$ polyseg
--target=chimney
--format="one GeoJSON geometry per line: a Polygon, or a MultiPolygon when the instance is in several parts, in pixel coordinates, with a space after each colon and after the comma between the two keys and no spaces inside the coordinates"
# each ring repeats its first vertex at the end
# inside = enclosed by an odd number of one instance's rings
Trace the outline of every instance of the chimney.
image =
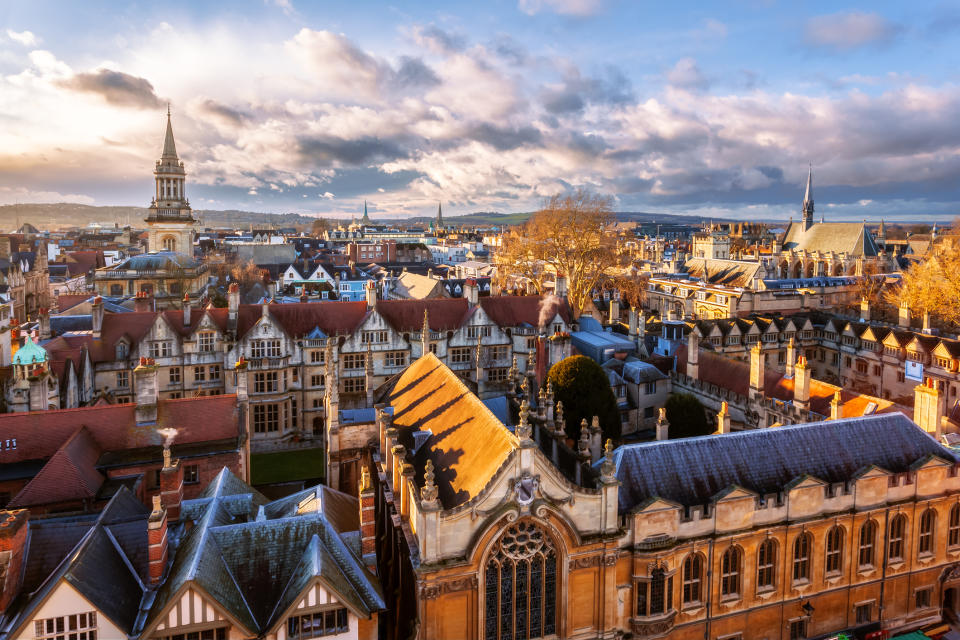
{"type": "Polygon", "coordinates": [[[240,299],[240,291],[239,284],[234,282],[229,285],[228,290],[228,319],[231,326],[235,327],[237,322],[240,299]]]}
{"type": "Polygon", "coordinates": [[[25,558],[26,545],[29,529],[29,511],[24,509],[16,510],[0,511],[0,573],[6,577],[0,583],[0,611],[6,611],[13,600],[18,594],[21,584],[22,569],[25,558]]]}
{"type": "Polygon", "coordinates": [[[609,302],[608,324],[612,325],[620,322],[620,300],[612,295],[609,302]]]}
{"type": "Polygon", "coordinates": [[[151,301],[146,292],[141,291],[136,294],[134,301],[135,312],[146,312],[150,311],[151,305],[151,301]]]}
{"type": "Polygon", "coordinates": [[[699,379],[699,369],[698,365],[699,359],[699,333],[695,327],[688,335],[686,375],[694,379],[699,379]]]}
{"type": "Polygon", "coordinates": [[[557,273],[555,281],[555,289],[554,294],[564,299],[567,295],[567,280],[565,274],[561,273],[557,273]]]}
{"type": "Polygon", "coordinates": [[[98,340],[101,336],[102,327],[104,315],[103,299],[98,295],[94,298],[91,306],[92,324],[92,330],[93,338],[98,340]]]}
{"type": "Polygon", "coordinates": [[[928,377],[923,383],[915,388],[914,421],[920,428],[939,439],[942,434],[942,419],[943,415],[941,410],[940,393],[933,380],[928,377]]]}
{"type": "Polygon", "coordinates": [[[470,305],[474,306],[478,304],[479,300],[479,287],[477,281],[471,277],[465,280],[463,291],[463,297],[467,300],[470,305]]]}
{"type": "Polygon", "coordinates": [[[163,465],[160,476],[161,501],[170,519],[174,521],[179,521],[180,509],[183,498],[183,486],[184,478],[183,467],[179,459],[172,459],[169,443],[163,446],[163,465]]]}
{"type": "Polygon", "coordinates": [[[810,390],[811,384],[811,374],[805,356],[800,356],[795,367],[794,386],[794,404],[805,411],[809,411],[810,390]]]}
{"type": "Polygon", "coordinates": [[[189,327],[191,324],[191,305],[190,300],[188,295],[185,295],[183,299],[182,305],[183,317],[183,323],[184,327],[189,327]]]}
{"type": "Polygon", "coordinates": [[[905,303],[901,302],[899,308],[899,312],[898,323],[900,327],[905,328],[910,328],[911,318],[910,306],[905,303]]]}
{"type": "Polygon", "coordinates": [[[831,401],[831,412],[830,419],[835,420],[839,420],[842,416],[842,402],[841,393],[839,390],[835,392],[831,401]]]}
{"type": "Polygon", "coordinates": [[[923,322],[922,329],[922,333],[929,334],[933,333],[932,332],[931,317],[929,311],[925,310],[922,317],[923,322]]]}
{"type": "Polygon", "coordinates": [[[749,396],[751,399],[763,397],[765,389],[765,366],[764,355],[758,340],[750,350],[750,377],[749,396]]]}
{"type": "Polygon", "coordinates": [[[136,423],[141,424],[149,424],[156,423],[159,387],[158,382],[158,370],[154,360],[141,356],[138,366],[134,370],[134,380],[136,396],[136,423]]]}
{"type": "Polygon", "coordinates": [[[718,425],[717,432],[721,434],[726,434],[731,432],[731,419],[727,402],[723,400],[720,411],[717,415],[717,421],[718,425]]]}
{"type": "Polygon", "coordinates": [[[796,359],[796,350],[794,338],[791,337],[788,343],[786,355],[785,378],[794,378],[794,370],[796,359]]]}
{"type": "Polygon", "coordinates": [[[46,307],[42,307],[38,310],[39,322],[39,335],[40,339],[45,340],[49,339],[51,337],[51,333],[49,311],[46,307]]]}
{"type": "Polygon", "coordinates": [[[235,390],[238,402],[246,402],[248,399],[247,368],[247,362],[242,354],[235,364],[235,373],[236,377],[235,382],[235,390]]]}
{"type": "Polygon", "coordinates": [[[669,439],[669,423],[666,417],[666,409],[662,407],[659,410],[659,414],[656,425],[656,441],[665,440],[669,439]]]}
{"type": "Polygon", "coordinates": [[[164,575],[168,559],[167,517],[167,513],[162,505],[160,496],[153,496],[152,509],[148,519],[148,563],[149,585],[154,586],[160,583],[164,575]]]}
{"type": "Polygon", "coordinates": [[[638,313],[636,307],[631,306],[628,315],[628,320],[629,328],[628,333],[631,339],[635,340],[638,335],[638,313]]]}
{"type": "Polygon", "coordinates": [[[376,573],[376,534],[375,493],[371,483],[371,479],[368,467],[361,459],[362,470],[359,486],[359,506],[360,512],[359,516],[361,544],[361,558],[371,572],[376,573]]]}
{"type": "Polygon", "coordinates": [[[369,310],[375,307],[377,302],[377,292],[375,284],[372,280],[368,280],[366,286],[366,303],[369,310]]]}
{"type": "Polygon", "coordinates": [[[871,319],[871,306],[869,301],[867,298],[863,297],[860,302],[860,322],[869,322],[871,319]]]}

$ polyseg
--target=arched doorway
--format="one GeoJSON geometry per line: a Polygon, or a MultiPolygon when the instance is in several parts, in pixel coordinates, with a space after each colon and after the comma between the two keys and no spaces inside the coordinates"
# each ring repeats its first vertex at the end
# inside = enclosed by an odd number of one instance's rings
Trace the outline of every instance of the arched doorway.
{"type": "Polygon", "coordinates": [[[484,640],[491,640],[539,638],[555,634],[557,629],[558,553],[550,536],[535,522],[521,519],[507,528],[492,548],[484,569],[484,640]]]}
{"type": "Polygon", "coordinates": [[[958,620],[957,613],[957,589],[954,587],[949,587],[944,590],[942,604],[942,613],[944,620],[955,624],[958,620]]]}

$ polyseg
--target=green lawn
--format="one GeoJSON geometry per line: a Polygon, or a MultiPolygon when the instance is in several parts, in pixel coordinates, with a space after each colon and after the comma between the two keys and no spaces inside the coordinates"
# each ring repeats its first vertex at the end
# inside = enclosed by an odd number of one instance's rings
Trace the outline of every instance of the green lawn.
{"type": "Polygon", "coordinates": [[[311,448],[269,453],[251,454],[251,477],[253,485],[261,485],[312,479],[320,479],[324,478],[325,464],[324,451],[319,448],[311,448]]]}

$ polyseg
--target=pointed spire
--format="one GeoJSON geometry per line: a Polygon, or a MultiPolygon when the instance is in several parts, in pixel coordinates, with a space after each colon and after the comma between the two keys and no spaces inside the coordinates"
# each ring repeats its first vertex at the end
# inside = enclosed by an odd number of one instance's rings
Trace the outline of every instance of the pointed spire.
{"type": "Polygon", "coordinates": [[[438,202],[438,208],[436,225],[438,229],[441,229],[443,226],[442,203],[438,202]]]}
{"type": "Polygon", "coordinates": [[[812,163],[809,167],[805,194],[802,206],[802,219],[805,230],[812,224],[814,209],[814,202],[812,192],[812,163]]]}
{"type": "Polygon", "coordinates": [[[166,129],[163,150],[161,156],[163,159],[170,158],[177,159],[177,155],[171,121],[170,106],[168,102],[168,107],[166,129]]]}

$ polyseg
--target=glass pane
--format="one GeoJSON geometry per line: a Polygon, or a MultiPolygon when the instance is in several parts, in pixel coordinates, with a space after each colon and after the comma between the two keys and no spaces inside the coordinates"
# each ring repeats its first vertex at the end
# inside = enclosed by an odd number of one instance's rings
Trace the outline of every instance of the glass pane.
{"type": "Polygon", "coordinates": [[[544,620],[543,635],[550,635],[555,633],[556,623],[556,580],[557,562],[554,555],[551,551],[545,558],[544,610],[544,620]]]}
{"type": "Polygon", "coordinates": [[[538,556],[533,559],[531,566],[530,593],[530,638],[537,638],[541,636],[542,628],[543,604],[543,558],[538,556]]]}
{"type": "Polygon", "coordinates": [[[497,565],[492,561],[490,561],[486,571],[485,582],[486,586],[485,593],[485,636],[486,640],[497,640],[498,620],[498,603],[499,585],[498,576],[499,574],[497,565]]]}
{"type": "Polygon", "coordinates": [[[501,640],[512,640],[513,636],[513,618],[512,614],[513,594],[513,564],[509,561],[505,561],[501,567],[500,575],[501,587],[501,605],[500,609],[501,625],[501,640]]]}
{"type": "Polygon", "coordinates": [[[519,561],[516,566],[515,610],[515,632],[514,637],[519,639],[523,638],[527,638],[527,631],[529,622],[527,605],[528,589],[528,583],[529,561],[519,561]]]}

